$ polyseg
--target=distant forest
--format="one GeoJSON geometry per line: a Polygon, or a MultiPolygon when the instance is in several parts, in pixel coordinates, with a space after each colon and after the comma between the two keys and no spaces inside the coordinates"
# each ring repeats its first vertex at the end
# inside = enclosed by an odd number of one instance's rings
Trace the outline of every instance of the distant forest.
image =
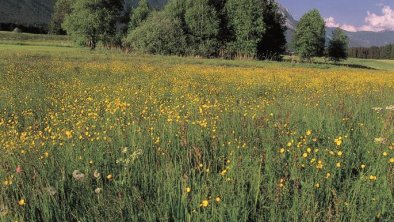
{"type": "Polygon", "coordinates": [[[367,48],[363,47],[349,48],[348,51],[348,56],[353,58],[370,59],[394,59],[394,44],[390,44],[385,46],[379,47],[373,47],[367,48]]]}

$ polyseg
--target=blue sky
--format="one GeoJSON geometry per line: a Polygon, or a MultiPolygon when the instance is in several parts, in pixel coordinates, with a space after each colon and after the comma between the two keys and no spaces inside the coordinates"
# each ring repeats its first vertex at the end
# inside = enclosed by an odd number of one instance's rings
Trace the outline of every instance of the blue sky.
{"type": "Polygon", "coordinates": [[[298,20],[304,13],[313,8],[317,8],[325,19],[327,26],[339,27],[353,31],[358,31],[362,30],[371,31],[394,30],[394,0],[278,0],[279,3],[290,10],[294,17],[298,20]]]}

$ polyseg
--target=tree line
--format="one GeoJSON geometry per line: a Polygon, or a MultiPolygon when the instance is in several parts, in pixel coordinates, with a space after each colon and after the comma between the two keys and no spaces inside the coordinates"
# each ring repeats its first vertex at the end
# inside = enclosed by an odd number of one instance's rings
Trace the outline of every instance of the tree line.
{"type": "Polygon", "coordinates": [[[394,44],[390,44],[385,46],[379,47],[371,47],[367,48],[363,47],[359,47],[349,48],[348,52],[349,56],[350,57],[354,58],[371,59],[394,59],[394,44]]]}
{"type": "MultiPolygon", "coordinates": [[[[81,45],[90,46],[93,50],[99,42],[105,46],[117,46],[144,53],[167,55],[187,55],[209,57],[280,60],[286,51],[286,19],[275,0],[171,0],[160,10],[150,7],[147,0],[140,0],[137,6],[129,10],[124,8],[123,0],[57,0],[52,21],[50,26],[53,33],[66,33],[81,45]]],[[[297,27],[293,43],[296,53],[303,59],[309,60],[313,57],[326,55],[335,60],[346,59],[347,38],[341,30],[336,30],[326,51],[325,42],[325,23],[318,10],[314,9],[304,15],[297,27]]]]}

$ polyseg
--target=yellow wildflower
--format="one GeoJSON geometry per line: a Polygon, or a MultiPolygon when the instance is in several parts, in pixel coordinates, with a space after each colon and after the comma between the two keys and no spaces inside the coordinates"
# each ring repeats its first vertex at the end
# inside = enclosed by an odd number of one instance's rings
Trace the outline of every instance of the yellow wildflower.
{"type": "Polygon", "coordinates": [[[370,180],[375,181],[377,180],[377,177],[372,175],[370,175],[369,178],[370,180]]]}
{"type": "Polygon", "coordinates": [[[340,146],[342,143],[342,137],[340,137],[336,139],[335,138],[334,143],[338,146],[340,146]]]}
{"type": "Polygon", "coordinates": [[[73,136],[72,131],[66,131],[65,133],[67,138],[69,139],[73,138],[71,137],[73,136]]]}
{"type": "Polygon", "coordinates": [[[323,164],[322,161],[319,160],[317,165],[316,168],[318,169],[322,169],[323,168],[323,164]]]}
{"type": "Polygon", "coordinates": [[[208,207],[209,203],[209,201],[207,200],[203,200],[200,205],[200,207],[205,207],[203,208],[208,207]]]}
{"type": "Polygon", "coordinates": [[[25,198],[24,200],[23,198],[19,200],[18,203],[19,206],[22,206],[26,205],[25,198]]]}

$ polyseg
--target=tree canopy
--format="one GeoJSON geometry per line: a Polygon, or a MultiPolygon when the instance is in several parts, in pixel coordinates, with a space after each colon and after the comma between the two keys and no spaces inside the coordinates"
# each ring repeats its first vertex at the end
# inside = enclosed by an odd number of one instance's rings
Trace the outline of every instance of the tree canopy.
{"type": "Polygon", "coordinates": [[[54,6],[54,8],[51,20],[49,26],[49,32],[52,34],[57,34],[62,35],[66,34],[66,31],[62,28],[62,24],[64,21],[66,16],[70,14],[72,10],[71,6],[73,1],[74,0],[56,0],[54,6]]]}
{"type": "Polygon", "coordinates": [[[68,15],[66,17],[62,27],[66,30],[69,35],[77,42],[82,45],[87,45],[93,49],[94,49],[99,41],[101,41],[105,44],[110,42],[112,37],[116,35],[116,23],[122,7],[122,0],[75,0],[71,6],[72,12],[68,15]]]}
{"type": "Polygon", "coordinates": [[[259,0],[228,0],[226,6],[227,11],[229,20],[229,28],[234,31],[235,36],[235,40],[228,43],[229,49],[236,54],[237,57],[252,58],[257,57],[258,53],[258,46],[261,42],[264,34],[266,30],[263,15],[263,1],[259,0]]]}
{"type": "Polygon", "coordinates": [[[325,44],[325,24],[324,20],[317,9],[313,9],[302,16],[296,28],[296,29],[293,41],[293,45],[296,52],[302,59],[306,59],[310,60],[313,56],[321,56],[324,54],[325,44]]]}
{"type": "Polygon", "coordinates": [[[123,38],[123,47],[128,47],[132,50],[150,53],[189,55],[207,57],[246,58],[271,59],[280,59],[286,45],[285,32],[285,19],[278,6],[274,0],[169,0],[166,6],[160,10],[151,9],[148,0],[140,0],[137,7],[130,10],[128,18],[124,19],[125,9],[122,0],[57,0],[61,1],[72,1],[71,10],[66,17],[62,26],[76,42],[95,48],[98,42],[107,44],[123,38]],[[124,24],[127,19],[128,25],[124,24]],[[175,48],[169,49],[170,46],[175,48]]]}
{"type": "Polygon", "coordinates": [[[135,29],[137,27],[144,21],[146,20],[151,10],[148,3],[148,0],[140,0],[138,5],[139,6],[134,9],[131,10],[130,20],[129,25],[129,31],[131,31],[135,29]]]}
{"type": "Polygon", "coordinates": [[[185,12],[185,20],[186,24],[189,34],[190,49],[192,54],[200,55],[205,57],[209,57],[217,54],[218,44],[219,24],[219,20],[217,12],[209,0],[188,0],[187,4],[187,8],[185,12]]]}
{"type": "Polygon", "coordinates": [[[285,33],[287,29],[286,26],[286,19],[283,14],[279,12],[279,8],[276,2],[271,0],[266,0],[268,1],[263,1],[264,6],[264,10],[263,17],[265,25],[265,33],[262,38],[260,44],[258,45],[259,57],[261,59],[276,60],[280,60],[282,55],[286,52],[286,42],[287,44],[285,33]]]}
{"type": "Polygon", "coordinates": [[[371,47],[367,48],[363,47],[359,47],[349,48],[348,51],[348,55],[349,57],[367,59],[394,59],[394,44],[390,44],[385,46],[379,47],[371,47]]]}
{"type": "Polygon", "coordinates": [[[129,45],[135,50],[139,52],[145,53],[167,55],[182,55],[185,51],[186,43],[184,34],[179,19],[170,17],[170,16],[162,12],[154,12],[149,18],[129,34],[126,40],[129,45]]]}
{"type": "Polygon", "coordinates": [[[348,38],[344,32],[339,28],[337,28],[332,31],[332,35],[328,46],[328,56],[330,60],[338,62],[339,61],[345,59],[347,59],[348,55],[347,53],[348,47],[348,38]]]}

